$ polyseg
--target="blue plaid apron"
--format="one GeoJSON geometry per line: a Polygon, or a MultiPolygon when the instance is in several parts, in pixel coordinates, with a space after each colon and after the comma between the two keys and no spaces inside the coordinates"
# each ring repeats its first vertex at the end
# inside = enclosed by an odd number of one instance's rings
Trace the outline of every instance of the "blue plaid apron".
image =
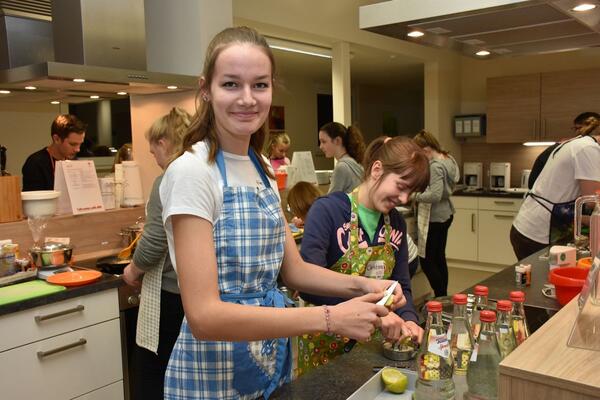
{"type": "MultiPolygon", "coordinates": [[[[217,259],[219,293],[223,301],[247,305],[271,307],[285,307],[287,299],[275,285],[284,252],[285,226],[281,212],[279,199],[269,182],[253,151],[248,153],[261,178],[263,187],[228,187],[223,153],[219,151],[215,159],[223,181],[223,202],[221,214],[213,228],[217,259]]],[[[267,399],[276,388],[291,379],[291,350],[289,338],[285,338],[246,342],[200,341],[194,338],[184,317],[179,336],[171,355],[165,378],[165,399],[172,400],[205,399],[255,399],[263,396],[267,399]]]]}

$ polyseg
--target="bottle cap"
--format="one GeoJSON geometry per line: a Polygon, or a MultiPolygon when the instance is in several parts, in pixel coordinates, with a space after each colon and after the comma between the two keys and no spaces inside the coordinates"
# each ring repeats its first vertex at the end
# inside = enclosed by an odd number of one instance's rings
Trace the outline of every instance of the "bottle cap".
{"type": "Polygon", "coordinates": [[[497,301],[497,310],[502,311],[511,311],[512,307],[512,302],[508,300],[501,300],[497,301]]]}
{"type": "Polygon", "coordinates": [[[488,310],[482,310],[480,313],[480,321],[485,322],[495,322],[496,320],[496,315],[494,311],[488,310]]]}
{"type": "Polygon", "coordinates": [[[466,294],[458,293],[453,295],[453,303],[455,304],[462,305],[467,304],[467,296],[466,294]]]}
{"type": "Polygon", "coordinates": [[[483,296],[487,296],[489,292],[488,286],[478,285],[474,287],[474,294],[477,295],[483,296]]]}
{"type": "Polygon", "coordinates": [[[525,300],[525,296],[524,292],[520,291],[512,291],[509,293],[509,297],[511,301],[516,302],[524,302],[525,300]]]}
{"type": "Polygon", "coordinates": [[[441,312],[442,310],[442,303],[438,301],[429,301],[427,304],[427,308],[428,312],[441,312]]]}

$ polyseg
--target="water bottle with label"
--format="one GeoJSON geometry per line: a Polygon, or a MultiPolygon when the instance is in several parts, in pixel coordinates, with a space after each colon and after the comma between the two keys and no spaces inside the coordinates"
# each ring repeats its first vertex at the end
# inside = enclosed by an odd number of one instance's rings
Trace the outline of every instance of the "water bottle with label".
{"type": "Polygon", "coordinates": [[[513,302],[513,305],[511,317],[513,329],[517,346],[524,342],[529,335],[529,331],[524,310],[524,306],[525,296],[524,292],[520,291],[511,291],[509,295],[510,300],[513,302]]]}
{"type": "Polygon", "coordinates": [[[484,310],[480,312],[481,328],[467,371],[467,381],[469,390],[467,398],[474,398],[480,400],[496,400],[498,397],[498,368],[501,358],[496,336],[495,327],[496,316],[494,312],[490,310],[484,310]]]}
{"type": "Polygon", "coordinates": [[[469,321],[466,312],[467,298],[467,294],[455,294],[453,297],[454,308],[453,315],[448,331],[453,362],[454,375],[453,379],[455,386],[455,393],[456,399],[461,400],[464,394],[467,390],[466,374],[473,347],[473,340],[469,321]]]}
{"type": "Polygon", "coordinates": [[[497,309],[498,313],[497,317],[496,328],[497,338],[500,351],[502,358],[504,358],[516,348],[516,342],[511,319],[512,302],[507,300],[499,300],[497,303],[497,309]]]}
{"type": "Polygon", "coordinates": [[[476,342],[479,333],[481,324],[480,321],[480,311],[488,309],[488,295],[489,291],[488,287],[481,285],[477,285],[474,289],[475,299],[475,303],[472,314],[471,319],[472,336],[476,342]]]}

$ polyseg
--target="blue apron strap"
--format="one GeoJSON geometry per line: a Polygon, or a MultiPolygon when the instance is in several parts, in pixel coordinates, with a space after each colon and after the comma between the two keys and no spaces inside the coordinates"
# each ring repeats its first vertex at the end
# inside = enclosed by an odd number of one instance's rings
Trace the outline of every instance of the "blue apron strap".
{"type": "Polygon", "coordinates": [[[265,188],[267,188],[271,187],[270,181],[269,181],[267,176],[256,155],[252,148],[249,148],[248,154],[250,158],[255,166],[265,186],[265,188]]]}
{"type": "Polygon", "coordinates": [[[227,181],[226,171],[223,153],[221,149],[220,148],[217,152],[216,157],[216,163],[222,178],[224,184],[224,188],[228,186],[227,181]]]}

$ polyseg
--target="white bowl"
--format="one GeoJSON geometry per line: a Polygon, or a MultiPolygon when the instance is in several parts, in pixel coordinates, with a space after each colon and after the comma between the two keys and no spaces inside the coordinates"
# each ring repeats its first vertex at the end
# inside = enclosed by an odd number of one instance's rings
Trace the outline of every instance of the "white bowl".
{"type": "Polygon", "coordinates": [[[60,195],[60,191],[48,190],[43,191],[33,191],[21,192],[22,201],[24,214],[28,217],[45,217],[54,215],[55,211],[56,211],[57,199],[60,195]]]}

